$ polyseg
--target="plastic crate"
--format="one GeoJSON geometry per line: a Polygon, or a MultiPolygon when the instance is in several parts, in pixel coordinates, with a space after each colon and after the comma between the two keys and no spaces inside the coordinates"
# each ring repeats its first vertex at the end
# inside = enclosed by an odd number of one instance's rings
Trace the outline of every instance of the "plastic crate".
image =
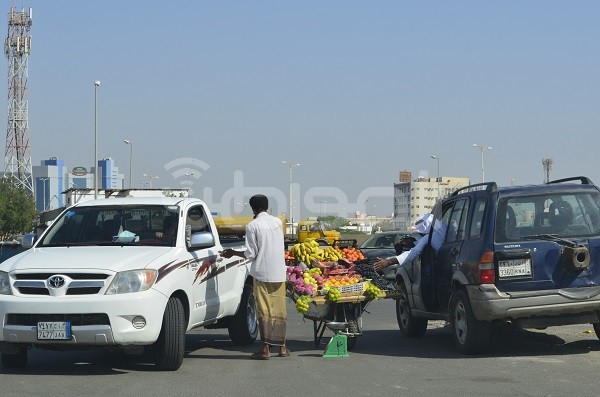
{"type": "Polygon", "coordinates": [[[367,282],[359,282],[361,283],[357,283],[350,285],[344,286],[340,286],[336,287],[340,292],[341,293],[354,293],[358,292],[361,293],[365,291],[366,290],[367,282]]]}
{"type": "Polygon", "coordinates": [[[331,245],[339,247],[340,249],[347,248],[356,248],[357,246],[357,240],[355,239],[347,239],[343,240],[335,240],[333,244],[331,245]]]}

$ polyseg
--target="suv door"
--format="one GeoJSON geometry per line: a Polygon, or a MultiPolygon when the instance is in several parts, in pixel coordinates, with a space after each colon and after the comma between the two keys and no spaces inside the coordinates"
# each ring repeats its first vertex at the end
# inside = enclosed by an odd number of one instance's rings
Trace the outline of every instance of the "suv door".
{"type": "Polygon", "coordinates": [[[453,271],[459,263],[459,259],[466,232],[467,218],[469,210],[469,197],[445,203],[442,208],[442,225],[447,229],[444,241],[438,251],[436,265],[435,283],[438,301],[441,308],[447,308],[450,298],[452,290],[452,281],[453,271]]]}

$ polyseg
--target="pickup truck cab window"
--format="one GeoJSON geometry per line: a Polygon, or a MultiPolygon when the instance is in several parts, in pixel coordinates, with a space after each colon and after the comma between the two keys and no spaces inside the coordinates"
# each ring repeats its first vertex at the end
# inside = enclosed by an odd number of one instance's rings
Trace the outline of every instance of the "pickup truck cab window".
{"type": "Polygon", "coordinates": [[[202,206],[194,206],[188,210],[186,218],[186,224],[190,230],[192,234],[199,232],[209,232],[211,231],[209,222],[205,212],[202,206]]]}

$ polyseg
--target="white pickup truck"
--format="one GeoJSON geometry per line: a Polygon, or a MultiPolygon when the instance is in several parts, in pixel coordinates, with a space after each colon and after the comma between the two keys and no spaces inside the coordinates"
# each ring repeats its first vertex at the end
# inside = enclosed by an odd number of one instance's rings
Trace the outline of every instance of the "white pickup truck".
{"type": "Polygon", "coordinates": [[[28,350],[33,347],[55,349],[110,347],[123,349],[126,353],[140,354],[149,346],[156,366],[162,370],[177,370],[183,362],[186,332],[198,327],[227,327],[232,342],[239,345],[252,343],[256,340],[258,329],[252,283],[247,262],[239,257],[225,259],[218,254],[223,249],[210,212],[202,200],[190,198],[110,198],[79,203],[65,210],[37,240],[34,235],[26,235],[23,244],[28,250],[0,264],[0,349],[2,365],[9,368],[20,368],[26,366],[28,350]]]}

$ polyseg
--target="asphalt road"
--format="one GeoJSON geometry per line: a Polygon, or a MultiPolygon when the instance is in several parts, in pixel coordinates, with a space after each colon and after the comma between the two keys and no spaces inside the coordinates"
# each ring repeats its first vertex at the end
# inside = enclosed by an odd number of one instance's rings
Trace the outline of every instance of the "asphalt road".
{"type": "Polygon", "coordinates": [[[396,322],[393,300],[371,302],[363,316],[363,334],[348,357],[322,358],[327,338],[319,348],[314,347],[312,321],[305,321],[289,303],[288,343],[292,356],[285,358],[273,357],[267,361],[256,361],[249,358],[250,353],[259,348],[259,343],[241,348],[232,345],[225,330],[197,330],[187,335],[186,346],[187,353],[182,366],[177,372],[158,372],[141,357],[125,356],[117,352],[96,351],[56,352],[36,349],[30,352],[28,368],[20,371],[0,370],[0,396],[7,396],[256,396],[434,396],[567,396],[597,396],[600,367],[600,344],[590,326],[568,326],[531,331],[499,329],[493,334],[493,346],[488,354],[476,356],[462,356],[454,348],[451,331],[443,321],[431,322],[426,336],[417,339],[405,338],[400,333],[396,322]]]}

